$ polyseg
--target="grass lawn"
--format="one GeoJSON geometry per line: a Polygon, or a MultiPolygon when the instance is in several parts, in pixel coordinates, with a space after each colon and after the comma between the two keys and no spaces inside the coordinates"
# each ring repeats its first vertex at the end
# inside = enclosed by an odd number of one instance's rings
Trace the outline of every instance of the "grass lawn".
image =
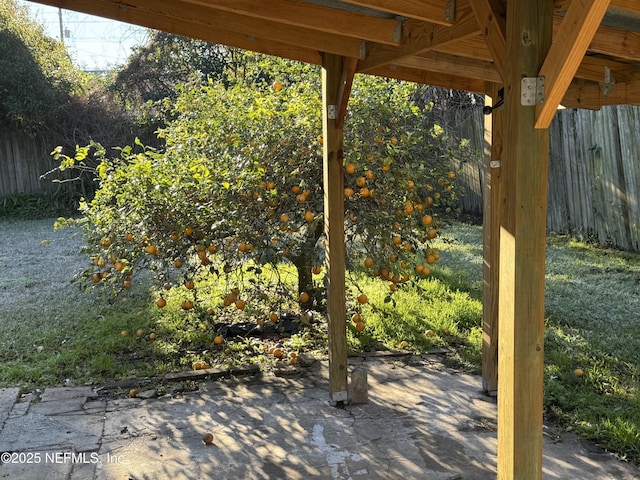
{"type": "MultiPolygon", "coordinates": [[[[266,369],[288,362],[297,354],[326,355],[326,318],[319,312],[294,335],[255,337],[213,343],[221,321],[268,321],[270,311],[299,313],[294,299],[287,305],[274,305],[268,297],[249,297],[245,311],[231,306],[211,314],[199,308],[186,312],[179,307],[184,293],[179,288],[163,293],[168,305],[160,310],[154,303],[162,290],[145,279],[137,279],[126,297],[113,299],[95,292],[81,292],[69,279],[86,263],[78,253],[80,242],[69,230],[53,232],[53,220],[0,220],[0,386],[17,385],[26,390],[53,385],[97,384],[111,380],[154,375],[191,368],[196,361],[218,367],[255,361],[266,369]]],[[[547,250],[545,414],[557,424],[592,439],[624,458],[640,462],[640,255],[602,249],[561,237],[550,237],[547,250]]],[[[459,224],[447,229],[436,245],[443,255],[429,277],[403,286],[387,301],[390,286],[355,267],[349,273],[348,317],[358,313],[367,326],[361,333],[349,321],[348,338],[350,350],[405,348],[419,354],[434,348],[447,348],[451,364],[479,373],[481,358],[482,231],[478,226],[459,224]],[[362,290],[370,299],[364,306],[357,303],[354,297],[362,290]]],[[[216,277],[197,281],[198,295],[215,307],[229,290],[228,278],[216,277]]],[[[285,266],[276,274],[293,288],[296,275],[285,266]]],[[[250,282],[251,274],[245,271],[245,280],[250,282]]]]}

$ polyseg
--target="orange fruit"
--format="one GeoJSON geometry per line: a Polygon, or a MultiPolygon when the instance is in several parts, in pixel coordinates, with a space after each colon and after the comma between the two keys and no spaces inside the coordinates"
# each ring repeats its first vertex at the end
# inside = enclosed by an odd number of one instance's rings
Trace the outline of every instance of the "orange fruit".
{"type": "Polygon", "coordinates": [[[305,214],[305,219],[307,222],[311,222],[314,220],[314,216],[313,212],[309,211],[308,210],[305,214]]]}
{"type": "Polygon", "coordinates": [[[370,188],[364,187],[362,189],[361,187],[360,193],[363,198],[369,197],[371,194],[370,188]]]}
{"type": "Polygon", "coordinates": [[[352,198],[355,193],[353,189],[349,187],[348,187],[344,189],[344,194],[346,198],[352,198]]]}
{"type": "Polygon", "coordinates": [[[373,171],[372,170],[368,170],[366,173],[366,178],[370,180],[373,180],[375,177],[375,175],[373,171]]]}
{"type": "Polygon", "coordinates": [[[275,83],[274,81],[273,87],[275,91],[280,91],[282,88],[282,83],[280,81],[276,81],[275,83]]]}
{"type": "Polygon", "coordinates": [[[292,193],[297,194],[300,192],[300,186],[298,185],[293,185],[291,188],[292,193]]]}
{"type": "Polygon", "coordinates": [[[235,299],[235,294],[231,293],[230,293],[225,296],[223,303],[225,307],[229,306],[233,303],[235,302],[236,298],[235,299]]]}
{"type": "Polygon", "coordinates": [[[366,294],[362,293],[357,297],[357,299],[358,303],[363,304],[367,303],[368,302],[368,298],[366,294]]]}
{"type": "Polygon", "coordinates": [[[354,174],[355,172],[355,166],[352,164],[347,164],[345,167],[345,172],[348,174],[354,174]]]}
{"type": "Polygon", "coordinates": [[[181,268],[183,266],[183,262],[181,260],[177,259],[174,262],[174,266],[177,268],[181,268]]]}
{"type": "Polygon", "coordinates": [[[424,215],[422,219],[422,223],[424,226],[428,226],[432,224],[433,219],[431,215],[424,215]]]}
{"type": "Polygon", "coordinates": [[[578,368],[573,371],[573,373],[574,375],[579,377],[583,375],[584,375],[584,371],[582,369],[578,368]]]}
{"type": "Polygon", "coordinates": [[[366,183],[366,178],[362,176],[361,176],[356,179],[356,186],[361,187],[363,187],[366,183]]]}
{"type": "Polygon", "coordinates": [[[179,236],[176,232],[173,232],[170,237],[174,242],[179,240],[180,237],[179,236]]]}
{"type": "Polygon", "coordinates": [[[399,140],[395,137],[392,137],[390,140],[391,144],[393,145],[397,145],[398,141],[399,140]]]}
{"type": "Polygon", "coordinates": [[[244,310],[246,306],[246,301],[242,299],[238,299],[235,303],[237,309],[244,310]]]}
{"type": "Polygon", "coordinates": [[[368,257],[364,259],[364,264],[366,268],[370,268],[373,266],[374,262],[372,258],[370,257],[368,257]]]}
{"type": "Polygon", "coordinates": [[[185,227],[184,234],[186,236],[191,236],[193,233],[193,229],[191,227],[187,227],[186,229],[185,227]]]}
{"type": "Polygon", "coordinates": [[[195,284],[194,281],[190,280],[189,280],[185,282],[185,288],[191,290],[195,288],[195,284]]]}
{"type": "Polygon", "coordinates": [[[137,333],[137,337],[138,335],[139,337],[143,335],[143,333],[144,333],[142,329],[138,329],[136,333],[137,333]]]}
{"type": "Polygon", "coordinates": [[[91,278],[93,283],[98,283],[100,282],[102,278],[100,274],[96,273],[94,274],[93,274],[91,278]]]}
{"type": "Polygon", "coordinates": [[[137,389],[133,388],[135,389],[131,389],[129,393],[130,398],[135,398],[138,394],[139,393],[137,389]]]}
{"type": "Polygon", "coordinates": [[[357,332],[359,332],[363,331],[365,327],[365,323],[361,321],[357,323],[356,322],[355,328],[357,332]]]}
{"type": "Polygon", "coordinates": [[[307,303],[310,299],[310,295],[306,292],[302,292],[299,297],[300,302],[303,303],[307,303]]]}
{"type": "Polygon", "coordinates": [[[117,271],[122,271],[124,268],[124,264],[121,262],[116,262],[114,265],[114,269],[117,271]]]}
{"type": "Polygon", "coordinates": [[[447,173],[449,174],[447,174],[450,179],[454,179],[456,175],[455,172],[451,171],[449,172],[447,173]]]}
{"type": "Polygon", "coordinates": [[[407,184],[407,186],[409,189],[413,189],[415,187],[415,183],[413,181],[409,181],[407,184]]]}
{"type": "Polygon", "coordinates": [[[437,261],[433,255],[428,255],[426,259],[427,264],[432,265],[437,261]]]}
{"type": "Polygon", "coordinates": [[[392,242],[396,245],[400,245],[402,242],[401,236],[397,235],[394,235],[392,238],[392,242]]]}
{"type": "Polygon", "coordinates": [[[129,233],[128,233],[125,235],[125,239],[128,241],[132,241],[133,239],[133,234],[129,233]]]}
{"type": "Polygon", "coordinates": [[[157,249],[156,246],[152,245],[147,245],[149,246],[145,247],[145,252],[150,255],[153,255],[157,253],[157,249]]]}
{"type": "Polygon", "coordinates": [[[435,229],[429,229],[427,233],[427,238],[431,240],[432,239],[434,239],[437,235],[437,233],[435,229]]]}
{"type": "Polygon", "coordinates": [[[156,302],[157,307],[162,308],[163,308],[166,306],[167,302],[163,297],[160,297],[156,302]]]}
{"type": "Polygon", "coordinates": [[[221,345],[224,341],[223,337],[219,335],[214,338],[214,344],[217,345],[221,345]]]}
{"type": "Polygon", "coordinates": [[[280,222],[284,223],[288,221],[289,219],[290,218],[288,214],[284,213],[283,213],[280,218],[280,222]]]}
{"type": "Polygon", "coordinates": [[[362,318],[360,314],[359,313],[355,313],[351,318],[352,322],[357,324],[358,323],[362,321],[362,318]]]}
{"type": "Polygon", "coordinates": [[[312,273],[315,275],[319,275],[321,273],[322,269],[320,266],[317,265],[312,268],[312,273]]]}
{"type": "Polygon", "coordinates": [[[194,305],[193,301],[189,300],[186,300],[181,303],[181,308],[184,310],[189,310],[193,309],[194,305]]]}
{"type": "Polygon", "coordinates": [[[272,312],[269,317],[271,322],[274,323],[276,323],[279,317],[277,313],[273,312],[272,312]]]}
{"type": "Polygon", "coordinates": [[[128,336],[128,332],[127,330],[123,330],[121,333],[122,336],[124,337],[128,336]]]}
{"type": "Polygon", "coordinates": [[[151,340],[155,340],[157,337],[157,335],[153,332],[149,334],[149,339],[151,340]]]}
{"type": "Polygon", "coordinates": [[[278,358],[282,357],[283,356],[283,352],[282,349],[278,348],[275,348],[273,351],[273,355],[278,358]]]}

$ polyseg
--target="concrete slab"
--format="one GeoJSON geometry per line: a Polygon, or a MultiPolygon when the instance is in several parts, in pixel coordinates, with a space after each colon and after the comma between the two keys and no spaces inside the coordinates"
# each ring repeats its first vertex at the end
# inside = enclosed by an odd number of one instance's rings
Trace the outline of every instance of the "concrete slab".
{"type": "MultiPolygon", "coordinates": [[[[76,458],[44,471],[41,465],[0,465],[0,478],[95,479],[276,479],[389,479],[482,480],[496,477],[496,401],[481,392],[481,378],[438,370],[427,363],[407,365],[392,358],[383,361],[364,359],[356,364],[367,369],[369,403],[336,408],[329,404],[326,362],[302,370],[298,377],[265,376],[204,382],[196,392],[146,399],[122,397],[94,399],[85,392],[53,391],[42,403],[59,402],[60,408],[32,406],[23,416],[9,416],[0,435],[0,451],[33,452],[41,451],[86,452],[89,462],[76,458]],[[207,432],[213,434],[213,442],[208,445],[202,439],[207,432]]],[[[640,471],[572,435],[553,432],[544,441],[544,480],[630,480],[640,478],[640,471]]]]}

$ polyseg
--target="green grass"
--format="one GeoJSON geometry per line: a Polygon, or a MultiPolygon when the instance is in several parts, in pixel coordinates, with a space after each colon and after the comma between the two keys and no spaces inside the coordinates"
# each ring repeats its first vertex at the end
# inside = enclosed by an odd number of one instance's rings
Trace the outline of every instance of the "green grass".
{"type": "MultiPolygon", "coordinates": [[[[181,287],[167,291],[142,278],[137,278],[127,296],[113,300],[93,292],[83,292],[68,281],[75,270],[85,265],[77,253],[80,239],[72,237],[71,231],[54,232],[51,220],[1,220],[0,233],[0,386],[17,385],[25,390],[53,385],[98,384],[112,380],[155,375],[188,369],[198,360],[218,367],[255,361],[267,370],[283,362],[266,351],[277,346],[285,351],[326,356],[326,319],[321,312],[297,334],[289,337],[249,338],[214,346],[212,340],[219,322],[253,321],[268,318],[269,313],[299,312],[293,295],[284,303],[276,294],[278,288],[296,289],[295,269],[288,265],[276,270],[245,270],[241,277],[215,276],[197,279],[197,307],[186,313],[179,305],[194,293],[181,287]],[[248,305],[242,313],[234,307],[219,308],[225,295],[236,286],[248,305]],[[168,305],[160,310],[153,303],[162,293],[168,305]],[[157,340],[149,339],[150,332],[157,333],[157,340]]],[[[602,249],[561,237],[548,238],[545,337],[545,415],[556,424],[597,442],[622,458],[640,462],[640,255],[602,249]],[[583,376],[575,376],[574,369],[583,369],[583,376]]],[[[360,267],[349,272],[348,317],[359,312],[367,327],[360,333],[349,320],[348,343],[350,351],[405,348],[418,354],[445,348],[451,363],[477,374],[481,365],[482,230],[476,226],[457,224],[444,230],[436,245],[442,256],[429,277],[407,282],[389,298],[389,282],[372,278],[360,267]],[[362,306],[354,299],[362,290],[370,300],[362,306]]],[[[320,275],[315,279],[318,296],[323,292],[320,275]]]]}

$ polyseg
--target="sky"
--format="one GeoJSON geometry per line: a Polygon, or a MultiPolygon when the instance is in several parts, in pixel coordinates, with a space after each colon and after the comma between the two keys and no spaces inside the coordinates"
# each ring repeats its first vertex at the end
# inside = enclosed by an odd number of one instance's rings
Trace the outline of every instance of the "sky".
{"type": "Polygon", "coordinates": [[[125,64],[133,47],[145,43],[147,36],[147,30],[141,27],[68,10],[62,9],[62,21],[57,7],[51,7],[28,1],[21,1],[30,9],[30,17],[44,26],[46,34],[60,40],[60,27],[61,21],[65,44],[75,64],[87,71],[101,71],[108,70],[114,66],[125,64]]]}

